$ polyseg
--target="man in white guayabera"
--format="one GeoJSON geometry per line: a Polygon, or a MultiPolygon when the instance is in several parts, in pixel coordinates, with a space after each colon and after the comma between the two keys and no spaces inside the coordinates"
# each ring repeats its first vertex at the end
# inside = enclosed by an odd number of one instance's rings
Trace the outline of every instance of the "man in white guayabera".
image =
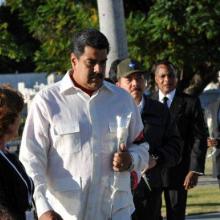
{"type": "Polygon", "coordinates": [[[144,143],[142,133],[143,127],[139,112],[131,96],[125,91],[103,80],[104,76],[109,45],[107,38],[100,31],[93,29],[86,29],[76,35],[71,56],[72,69],[68,71],[62,80],[39,92],[34,99],[26,123],[23,134],[20,152],[20,158],[35,183],[35,201],[39,220],[94,220],[129,220],[134,210],[130,184],[130,170],[141,171],[148,162],[148,144],[144,143]]]}

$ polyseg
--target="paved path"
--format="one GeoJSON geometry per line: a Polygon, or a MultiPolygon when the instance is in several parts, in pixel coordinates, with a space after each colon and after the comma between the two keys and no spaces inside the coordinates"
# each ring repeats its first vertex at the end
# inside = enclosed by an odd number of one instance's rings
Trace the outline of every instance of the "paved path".
{"type": "Polygon", "coordinates": [[[200,219],[205,220],[220,220],[220,213],[212,213],[210,214],[206,214],[198,215],[188,216],[187,215],[186,220],[202,220],[200,219]]]}
{"type": "MultiPolygon", "coordinates": [[[[214,213],[204,214],[198,215],[186,216],[186,220],[220,220],[220,212],[218,213],[214,213]]],[[[198,185],[206,185],[210,184],[213,185],[213,184],[217,186],[218,188],[218,183],[216,178],[214,178],[211,176],[203,176],[199,177],[199,180],[198,185]]]]}
{"type": "Polygon", "coordinates": [[[213,176],[200,176],[199,178],[198,185],[207,185],[212,184],[210,185],[216,184],[217,186],[218,182],[217,179],[212,177],[213,176]]]}
{"type": "MultiPolygon", "coordinates": [[[[213,213],[197,215],[186,216],[186,220],[220,220],[220,212],[218,213],[213,213]]],[[[201,176],[203,177],[199,177],[199,180],[198,185],[206,185],[210,184],[213,185],[213,184],[217,186],[218,188],[218,183],[216,179],[217,178],[214,178],[210,176],[201,176]]]]}
{"type": "MultiPolygon", "coordinates": [[[[186,218],[184,219],[189,220],[220,220],[220,213],[210,213],[208,214],[204,214],[196,215],[186,216],[186,218]]],[[[166,220],[166,218],[163,219],[166,220]]]]}

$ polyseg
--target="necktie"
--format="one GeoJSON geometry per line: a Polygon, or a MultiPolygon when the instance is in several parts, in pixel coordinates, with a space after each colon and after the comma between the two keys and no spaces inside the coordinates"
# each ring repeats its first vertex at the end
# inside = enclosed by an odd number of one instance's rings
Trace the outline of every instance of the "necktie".
{"type": "Polygon", "coordinates": [[[168,108],[169,108],[168,103],[168,97],[165,96],[163,99],[163,104],[168,108]]]}

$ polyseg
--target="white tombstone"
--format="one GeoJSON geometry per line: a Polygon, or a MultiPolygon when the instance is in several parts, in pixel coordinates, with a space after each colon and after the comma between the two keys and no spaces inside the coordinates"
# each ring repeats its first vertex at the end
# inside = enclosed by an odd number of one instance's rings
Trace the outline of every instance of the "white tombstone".
{"type": "Polygon", "coordinates": [[[25,83],[23,82],[18,82],[17,86],[18,90],[18,91],[22,93],[25,89],[25,83]]]}
{"type": "Polygon", "coordinates": [[[47,80],[48,85],[55,83],[56,77],[54,73],[52,73],[48,75],[47,80]]]}

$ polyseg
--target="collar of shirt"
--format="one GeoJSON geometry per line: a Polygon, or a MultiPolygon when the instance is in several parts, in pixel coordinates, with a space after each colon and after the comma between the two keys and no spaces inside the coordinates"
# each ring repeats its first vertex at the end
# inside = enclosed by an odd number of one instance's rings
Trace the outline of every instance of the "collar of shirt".
{"type": "Polygon", "coordinates": [[[159,100],[162,104],[163,102],[163,98],[166,96],[168,98],[167,105],[168,103],[168,107],[170,107],[176,92],[176,89],[173,90],[169,93],[165,95],[163,94],[161,90],[159,90],[159,100]]]}
{"type": "Polygon", "coordinates": [[[144,106],[144,99],[143,95],[141,101],[137,106],[137,107],[140,113],[142,113],[144,106]]]}
{"type": "MultiPolygon", "coordinates": [[[[69,70],[64,76],[60,82],[61,83],[60,86],[60,93],[64,93],[69,91],[70,90],[71,90],[76,93],[78,91],[80,91],[84,93],[81,89],[74,85],[73,81],[71,79],[70,75],[72,70],[69,70]]],[[[103,84],[99,90],[106,89],[110,91],[111,92],[113,92],[113,88],[111,87],[116,86],[112,84],[105,81],[103,81],[103,84]]],[[[94,94],[96,93],[95,91],[94,94]]]]}

